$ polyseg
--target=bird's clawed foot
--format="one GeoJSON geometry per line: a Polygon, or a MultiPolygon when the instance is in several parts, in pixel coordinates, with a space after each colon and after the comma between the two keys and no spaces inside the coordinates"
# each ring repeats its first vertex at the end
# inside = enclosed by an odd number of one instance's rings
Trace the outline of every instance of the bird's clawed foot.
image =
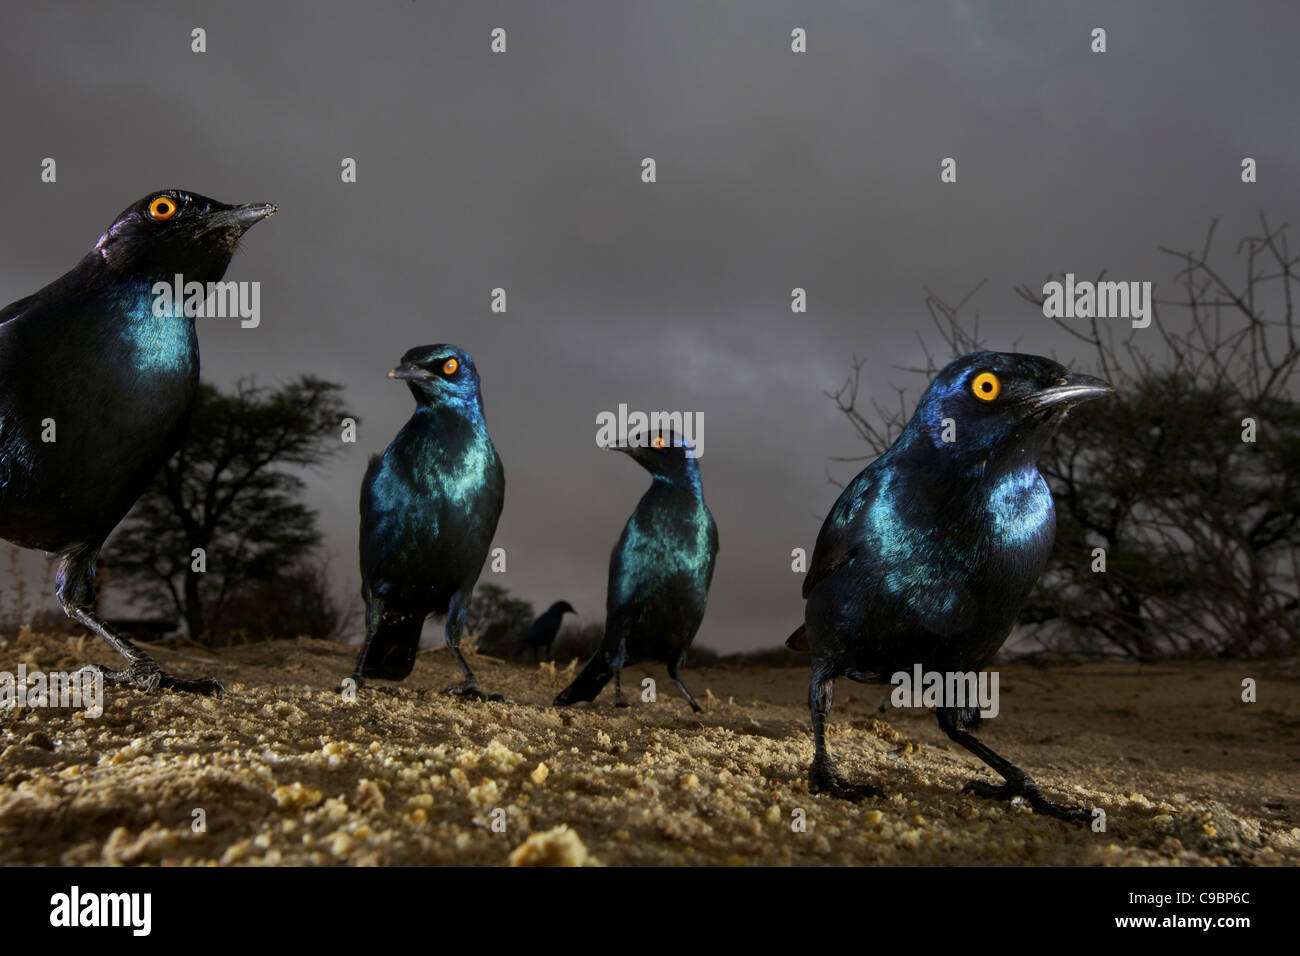
{"type": "Polygon", "coordinates": [[[854,784],[842,777],[830,761],[815,759],[809,771],[809,792],[814,794],[825,793],[843,799],[855,801],[870,797],[884,797],[883,791],[869,783],[854,784]]]}
{"type": "Polygon", "coordinates": [[[1025,774],[1018,778],[1000,785],[994,785],[982,780],[971,780],[963,788],[963,792],[968,792],[983,797],[1006,801],[1021,797],[1036,812],[1069,822],[1089,822],[1093,815],[1084,808],[1058,804],[1046,798],[1032,779],[1025,774]]]}
{"type": "Polygon", "coordinates": [[[167,673],[154,661],[147,659],[143,661],[132,662],[126,669],[115,671],[95,667],[106,685],[123,686],[150,694],[163,690],[192,693],[221,698],[224,694],[224,688],[221,683],[212,678],[188,679],[173,676],[167,673]]]}
{"type": "Polygon", "coordinates": [[[613,703],[616,708],[628,708],[632,706],[630,702],[627,698],[620,690],[615,693],[613,703]]]}
{"type": "Polygon", "coordinates": [[[473,680],[468,680],[444,689],[444,694],[469,699],[483,701],[505,701],[504,695],[499,694],[485,694],[473,680]]]}

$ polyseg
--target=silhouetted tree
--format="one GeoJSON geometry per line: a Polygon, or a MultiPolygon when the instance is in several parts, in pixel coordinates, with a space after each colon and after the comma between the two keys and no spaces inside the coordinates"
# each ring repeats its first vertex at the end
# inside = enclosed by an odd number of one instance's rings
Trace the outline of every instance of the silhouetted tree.
{"type": "Polygon", "coordinates": [[[310,557],[320,541],[315,512],[301,501],[305,484],[298,471],[318,467],[341,449],[342,419],[350,417],[341,400],[341,386],[306,375],[277,388],[260,387],[241,380],[230,395],[201,384],[183,446],[165,465],[110,541],[106,556],[114,581],[144,606],[182,617],[191,639],[220,641],[224,615],[237,601],[246,611],[257,587],[265,594],[310,583],[310,557]]]}

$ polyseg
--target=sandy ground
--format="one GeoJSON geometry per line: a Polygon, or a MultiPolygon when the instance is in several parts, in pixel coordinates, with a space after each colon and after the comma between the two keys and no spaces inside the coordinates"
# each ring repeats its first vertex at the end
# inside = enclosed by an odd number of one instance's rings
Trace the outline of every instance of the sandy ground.
{"type": "MultiPolygon", "coordinates": [[[[215,651],[192,647],[157,650],[166,665],[184,675],[215,674],[228,688],[223,701],[171,694],[147,695],[107,689],[103,717],[47,708],[0,708],[0,863],[9,864],[803,864],[1296,864],[1300,859],[1300,680],[1273,667],[1226,662],[1153,666],[1106,664],[1043,670],[1021,665],[1002,669],[1002,714],[981,729],[982,739],[1032,773],[1052,797],[1105,810],[1106,832],[1037,816],[1027,809],[962,794],[960,785],[975,775],[994,780],[973,757],[946,741],[929,712],[878,709],[887,689],[839,682],[830,743],[846,777],[876,781],[890,796],[855,804],[808,793],[804,773],[813,751],[805,706],[805,668],[720,667],[687,671],[687,681],[706,710],[693,716],[659,667],[629,668],[625,687],[648,675],[660,681],[658,701],[618,711],[606,692],[597,703],[559,711],[548,704],[567,678],[564,668],[512,666],[477,655],[471,659],[485,688],[506,694],[508,703],[467,702],[438,694],[455,676],[446,651],[422,652],[413,676],[399,685],[369,686],[350,704],[336,690],[355,653],[342,645],[302,640],[215,651]],[[1258,703],[1240,702],[1241,677],[1259,679],[1258,703]]],[[[0,648],[0,669],[73,669],[87,659],[111,664],[111,655],[90,640],[24,635],[0,648]]]]}

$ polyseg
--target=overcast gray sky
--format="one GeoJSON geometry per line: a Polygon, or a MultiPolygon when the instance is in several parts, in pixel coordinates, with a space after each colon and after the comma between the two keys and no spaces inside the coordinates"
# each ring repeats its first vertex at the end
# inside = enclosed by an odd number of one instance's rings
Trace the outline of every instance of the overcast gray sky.
{"type": "Polygon", "coordinates": [[[507,471],[507,497],[496,543],[508,549],[508,572],[492,579],[540,605],[566,597],[589,619],[603,618],[608,553],[649,478],[631,462],[596,450],[596,414],[619,406],[704,413],[703,486],[722,541],[708,612],[697,641],[725,651],[778,644],[803,617],[791,548],[811,548],[821,520],[854,467],[829,461],[861,449],[824,392],[842,383],[855,353],[867,359],[865,384],[881,399],[913,379],[892,367],[919,361],[916,333],[929,330],[921,286],[954,300],[987,278],[975,301],[990,345],[1073,357],[1070,342],[1011,290],[1061,271],[1168,283],[1174,270],[1156,246],[1196,247],[1211,217],[1222,216],[1224,238],[1250,231],[1261,208],[1280,222],[1295,212],[1300,140],[1296,111],[1300,6],[1281,2],[1046,4],[1000,2],[258,3],[223,3],[33,4],[0,12],[4,147],[0,152],[0,303],[27,295],[74,264],[121,208],[157,187],[183,186],[228,202],[276,201],[281,213],[252,231],[226,278],[261,281],[262,325],[251,331],[230,320],[200,322],[204,379],[224,387],[243,374],[271,384],[308,371],[343,383],[362,424],[359,440],[310,483],[338,573],[355,594],[358,486],[367,456],[381,451],[412,410],[407,391],[384,377],[407,347],[445,341],[467,348],[480,368],[489,427],[507,471]],[[1259,161],[1259,183],[1240,183],[1241,157],[1259,161]],[[808,289],[808,314],[791,314],[790,289],[808,289]],[[489,311],[490,289],[507,289],[508,314],[489,311]],[[957,159],[958,183],[940,183],[939,161],[957,159]],[[341,158],[358,160],[358,183],[340,182],[341,158]],[[808,53],[790,52],[792,28],[807,29],[808,53]],[[1107,29],[1107,53],[1089,52],[1093,27],[1107,29]],[[57,184],[40,182],[42,158],[57,159],[57,184]],[[507,30],[508,53],[489,51],[492,28],[507,30]],[[640,182],[642,158],[656,159],[658,183],[640,182]],[[191,53],[192,28],[207,30],[207,53],[191,53]]]}

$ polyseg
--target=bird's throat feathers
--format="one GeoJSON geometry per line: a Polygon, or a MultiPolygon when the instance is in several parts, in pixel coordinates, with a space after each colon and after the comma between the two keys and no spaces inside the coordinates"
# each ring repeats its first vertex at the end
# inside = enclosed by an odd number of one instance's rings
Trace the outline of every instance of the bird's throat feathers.
{"type": "Polygon", "coordinates": [[[681,464],[669,471],[653,473],[653,481],[652,488],[657,484],[685,490],[703,501],[702,478],[697,458],[683,457],[681,464]]]}
{"type": "Polygon", "coordinates": [[[440,388],[437,393],[430,393],[422,383],[411,382],[410,390],[416,402],[416,416],[432,425],[457,417],[483,427],[486,423],[480,389],[475,384],[473,388],[440,388]]]}
{"type": "Polygon", "coordinates": [[[419,403],[414,413],[402,431],[406,443],[413,443],[420,455],[436,454],[440,458],[447,456],[449,460],[471,452],[481,452],[491,446],[481,405],[477,401],[459,401],[452,402],[444,401],[437,404],[419,403]]]}

